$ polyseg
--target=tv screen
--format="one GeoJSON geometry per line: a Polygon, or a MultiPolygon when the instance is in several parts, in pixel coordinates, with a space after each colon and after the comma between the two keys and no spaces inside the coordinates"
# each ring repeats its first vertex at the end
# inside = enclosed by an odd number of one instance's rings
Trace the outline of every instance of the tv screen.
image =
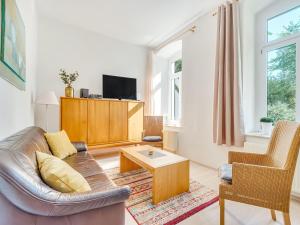
{"type": "Polygon", "coordinates": [[[128,99],[135,100],[137,99],[136,88],[136,79],[132,78],[122,77],[107,75],[103,75],[103,98],[124,99],[128,99]]]}

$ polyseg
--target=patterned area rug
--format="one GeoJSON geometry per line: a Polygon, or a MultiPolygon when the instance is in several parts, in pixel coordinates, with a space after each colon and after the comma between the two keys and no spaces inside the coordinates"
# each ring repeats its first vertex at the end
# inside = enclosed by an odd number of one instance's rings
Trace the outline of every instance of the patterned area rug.
{"type": "Polygon", "coordinates": [[[151,203],[152,199],[152,176],[150,173],[143,169],[120,174],[119,172],[119,168],[115,168],[104,171],[118,185],[129,185],[132,192],[129,199],[126,203],[126,207],[135,220],[140,225],[172,225],[180,222],[205,208],[218,201],[218,195],[215,191],[208,188],[195,181],[190,181],[190,192],[181,194],[161,203],[154,205],[151,203]]]}

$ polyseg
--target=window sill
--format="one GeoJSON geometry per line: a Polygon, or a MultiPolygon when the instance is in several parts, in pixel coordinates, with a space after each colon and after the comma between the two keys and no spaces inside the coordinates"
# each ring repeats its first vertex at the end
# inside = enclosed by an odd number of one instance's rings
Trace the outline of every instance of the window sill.
{"type": "Polygon", "coordinates": [[[248,137],[252,137],[261,138],[270,139],[271,135],[267,135],[259,132],[250,132],[245,134],[246,138],[248,137]]]}
{"type": "Polygon", "coordinates": [[[179,132],[182,127],[178,124],[174,125],[175,124],[165,124],[163,128],[164,131],[172,131],[179,132]]]}
{"type": "Polygon", "coordinates": [[[251,152],[256,153],[263,154],[266,152],[270,139],[270,135],[266,135],[259,132],[250,132],[246,134],[244,146],[244,150],[247,152],[251,152]]]}

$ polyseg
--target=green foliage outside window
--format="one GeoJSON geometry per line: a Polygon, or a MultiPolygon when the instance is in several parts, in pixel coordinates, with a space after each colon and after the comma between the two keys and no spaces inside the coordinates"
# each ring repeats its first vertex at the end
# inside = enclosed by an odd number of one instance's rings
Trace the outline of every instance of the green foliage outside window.
{"type": "Polygon", "coordinates": [[[178,59],[180,60],[175,61],[174,66],[174,73],[177,73],[182,71],[182,59],[178,59]]]}
{"type": "MultiPolygon", "coordinates": [[[[268,86],[267,91],[268,113],[268,117],[272,118],[275,122],[279,120],[295,120],[296,108],[296,46],[297,45],[293,44],[279,49],[274,50],[273,53],[269,53],[268,66],[268,86]]],[[[291,34],[294,34],[296,30],[299,30],[300,24],[300,19],[297,23],[291,23],[287,26],[285,26],[283,32],[279,33],[281,37],[285,37],[291,34]]]]}

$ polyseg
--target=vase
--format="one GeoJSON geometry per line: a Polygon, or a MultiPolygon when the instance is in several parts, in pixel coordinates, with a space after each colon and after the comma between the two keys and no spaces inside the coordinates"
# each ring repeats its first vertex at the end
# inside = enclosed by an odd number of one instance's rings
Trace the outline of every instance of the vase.
{"type": "Polygon", "coordinates": [[[272,123],[261,122],[261,130],[262,134],[270,136],[268,135],[271,135],[273,126],[272,127],[272,123]]]}
{"type": "Polygon", "coordinates": [[[73,87],[69,86],[68,86],[66,87],[65,88],[65,97],[68,97],[73,98],[74,96],[74,91],[73,87]]]}

